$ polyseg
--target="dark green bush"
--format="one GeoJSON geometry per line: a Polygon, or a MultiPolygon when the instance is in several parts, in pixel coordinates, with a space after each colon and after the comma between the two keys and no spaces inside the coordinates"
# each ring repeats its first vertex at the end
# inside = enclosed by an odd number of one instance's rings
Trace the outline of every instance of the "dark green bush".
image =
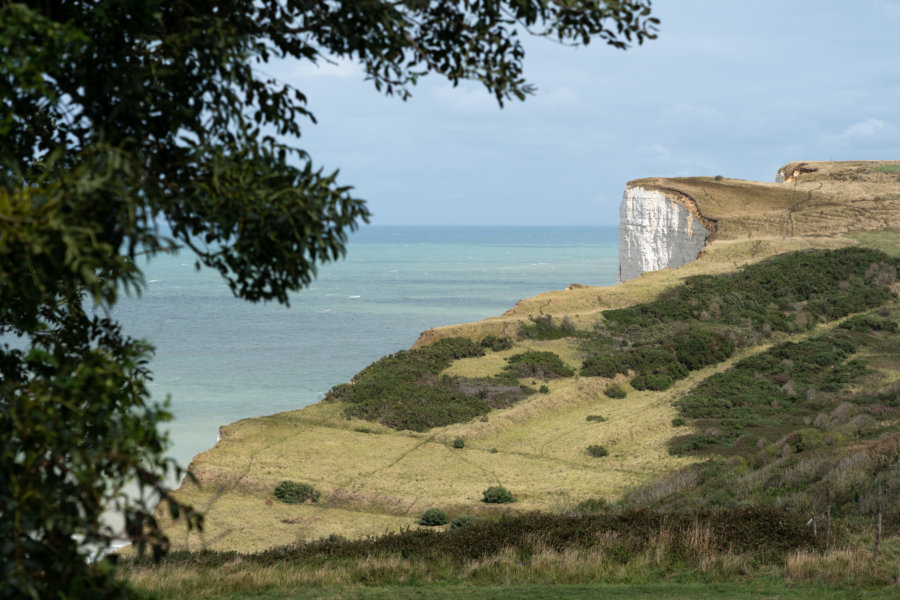
{"type": "Polygon", "coordinates": [[[898,324],[894,321],[890,319],[870,314],[863,314],[854,316],[841,323],[840,328],[857,332],[884,331],[891,333],[897,332],[898,328],[898,324]]]}
{"type": "Polygon", "coordinates": [[[515,375],[520,378],[527,377],[534,377],[542,379],[548,379],[573,376],[575,372],[563,362],[558,355],[548,351],[529,351],[511,356],[507,360],[508,364],[504,368],[504,370],[515,375]]]}
{"type": "Polygon", "coordinates": [[[457,449],[461,449],[465,447],[465,442],[464,438],[460,437],[456,437],[453,441],[452,444],[453,448],[457,449]]]}
{"type": "Polygon", "coordinates": [[[431,345],[389,355],[370,365],[353,378],[353,383],[335,386],[326,396],[326,401],[339,401],[347,404],[344,412],[347,416],[378,422],[393,428],[418,431],[468,420],[485,414],[493,409],[509,406],[533,392],[515,385],[515,378],[473,379],[458,377],[439,377],[439,373],[457,359],[484,356],[484,350],[480,345],[465,338],[444,338],[431,345]]]}
{"type": "Polygon", "coordinates": [[[677,417],[672,419],[671,423],[673,427],[681,427],[686,425],[686,420],[681,417],[677,417]]]}
{"type": "Polygon", "coordinates": [[[609,454],[607,449],[601,445],[591,445],[586,448],[586,452],[589,456],[597,458],[606,456],[609,454]]]}
{"type": "Polygon", "coordinates": [[[549,340],[553,340],[576,336],[576,331],[574,325],[571,321],[568,316],[563,317],[556,325],[552,316],[530,316],[531,325],[521,324],[518,335],[520,339],[549,340]]]}
{"type": "Polygon", "coordinates": [[[706,328],[694,326],[676,335],[671,343],[676,359],[689,370],[697,370],[706,366],[721,362],[729,358],[735,352],[735,343],[727,336],[719,332],[706,328]]]}
{"type": "Polygon", "coordinates": [[[302,503],[307,501],[316,502],[320,499],[320,492],[314,489],[311,485],[304,483],[299,483],[287,480],[282,482],[274,489],[274,496],[283,502],[290,504],[302,503]]]}
{"type": "Polygon", "coordinates": [[[499,503],[510,503],[515,502],[515,498],[509,490],[502,486],[492,486],[483,491],[483,502],[492,504],[499,503]]]}
{"type": "Polygon", "coordinates": [[[672,376],[664,373],[656,374],[650,374],[641,374],[637,375],[631,380],[631,384],[636,390],[663,391],[674,385],[675,380],[672,376]]]}
{"type": "Polygon", "coordinates": [[[539,392],[544,394],[549,393],[550,390],[549,389],[547,385],[541,385],[538,390],[539,392]]]}
{"type": "Polygon", "coordinates": [[[820,408],[808,390],[836,393],[867,372],[865,364],[851,357],[857,349],[847,332],[835,331],[818,337],[796,342],[783,343],[740,361],[727,371],[710,376],[674,403],[682,418],[702,420],[706,428],[716,430],[715,434],[698,434],[675,440],[669,450],[676,455],[713,448],[731,447],[739,437],[753,431],[765,431],[770,440],[800,425],[805,417],[811,421],[820,408]]]}
{"type": "Polygon", "coordinates": [[[492,335],[487,335],[481,340],[480,345],[482,347],[496,352],[512,348],[513,342],[509,337],[500,337],[492,335]]]}
{"type": "Polygon", "coordinates": [[[448,523],[448,518],[446,512],[437,508],[430,508],[424,512],[418,522],[419,525],[428,526],[441,526],[448,523]]]}
{"type": "Polygon", "coordinates": [[[785,318],[791,304],[807,302],[806,310],[816,317],[834,318],[875,307],[890,298],[890,294],[871,274],[867,282],[866,276],[872,266],[884,263],[888,268],[881,267],[879,273],[891,268],[896,262],[880,251],[861,247],[828,251],[808,251],[785,254],[745,267],[731,275],[703,275],[687,278],[684,284],[663,294],[656,301],[632,307],[604,311],[603,316],[621,328],[637,326],[646,329],[665,322],[690,322],[704,317],[717,323],[744,326],[749,322],[758,331],[765,323],[774,330],[791,331],[793,320],[785,318]]]}
{"type": "Polygon", "coordinates": [[[618,383],[612,383],[605,388],[604,393],[607,397],[614,399],[621,399],[626,397],[627,393],[618,383]]]}
{"type": "Polygon", "coordinates": [[[605,422],[606,420],[603,416],[599,415],[589,415],[586,417],[586,421],[591,422],[605,422]]]}
{"type": "Polygon", "coordinates": [[[581,374],[585,376],[591,376],[612,378],[619,374],[628,374],[628,367],[619,354],[614,354],[611,350],[601,354],[591,355],[584,359],[581,370],[581,374]]]}

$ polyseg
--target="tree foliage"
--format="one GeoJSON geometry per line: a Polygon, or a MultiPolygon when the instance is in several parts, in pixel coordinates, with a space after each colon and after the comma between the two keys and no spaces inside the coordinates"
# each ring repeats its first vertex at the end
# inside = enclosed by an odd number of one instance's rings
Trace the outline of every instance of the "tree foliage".
{"type": "MultiPolygon", "coordinates": [[[[369,217],[367,206],[298,146],[302,125],[315,122],[302,92],[262,74],[260,67],[274,57],[320,62],[336,59],[358,60],[378,90],[405,98],[419,78],[435,72],[452,81],[478,80],[502,103],[533,91],[522,75],[521,30],[578,45],[597,39],[619,48],[654,37],[656,21],[650,14],[650,1],[529,0],[436,2],[424,0],[292,0],[157,2],[146,0],[48,0],[18,3],[0,0],[0,397],[0,580],[7,582],[0,595],[34,597],[117,595],[126,592],[99,563],[88,564],[83,557],[91,548],[102,552],[117,534],[103,526],[99,514],[108,507],[125,515],[125,537],[160,552],[167,546],[146,497],[125,494],[129,481],[167,501],[173,516],[185,516],[184,510],[163,488],[166,440],[156,427],[169,416],[147,393],[149,345],[126,336],[107,313],[123,290],[139,293],[144,283],[138,257],[187,246],[201,263],[219,271],[235,295],[251,301],[288,301],[288,293],[310,283],[318,264],[342,257],[348,233],[369,217]]],[[[198,526],[199,518],[188,510],[186,522],[198,526]]]]}

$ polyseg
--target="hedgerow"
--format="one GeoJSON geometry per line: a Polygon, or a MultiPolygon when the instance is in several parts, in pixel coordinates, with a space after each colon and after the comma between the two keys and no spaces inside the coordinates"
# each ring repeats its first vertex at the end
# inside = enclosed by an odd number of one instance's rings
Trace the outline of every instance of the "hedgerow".
{"type": "MultiPolygon", "coordinates": [[[[412,529],[377,537],[348,540],[338,537],[274,548],[253,554],[240,554],[242,561],[249,564],[270,565],[280,563],[319,565],[326,561],[366,559],[371,557],[414,556],[419,560],[460,561],[478,560],[511,548],[523,558],[548,549],[559,552],[569,549],[605,549],[604,544],[613,543],[608,548],[623,560],[630,556],[638,556],[657,546],[661,530],[668,534],[666,548],[673,561],[693,566],[705,557],[697,554],[695,540],[697,531],[709,532],[704,541],[707,550],[748,556],[755,564],[782,564],[788,554],[797,550],[816,548],[816,542],[803,514],[769,507],[752,507],[728,510],[660,512],[644,510],[610,511],[605,509],[586,514],[566,515],[535,513],[504,515],[497,519],[466,519],[465,525],[445,532],[432,530],[412,529]]],[[[236,552],[174,552],[161,560],[163,566],[181,565],[191,568],[220,566],[235,560],[236,552]]],[[[151,558],[132,558],[130,564],[151,565],[151,558]]]]}

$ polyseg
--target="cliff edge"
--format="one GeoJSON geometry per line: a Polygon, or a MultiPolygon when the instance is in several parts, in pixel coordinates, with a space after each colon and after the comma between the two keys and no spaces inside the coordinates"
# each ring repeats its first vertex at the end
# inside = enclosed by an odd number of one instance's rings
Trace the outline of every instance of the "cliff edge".
{"type": "Polygon", "coordinates": [[[713,239],[803,238],[861,231],[873,231],[900,228],[900,196],[896,192],[900,177],[900,161],[849,161],[845,162],[791,162],[779,169],[774,183],[746,181],[721,177],[651,178],[632,181],[627,184],[620,209],[618,282],[628,281],[646,272],[678,267],[694,260],[713,239]]]}

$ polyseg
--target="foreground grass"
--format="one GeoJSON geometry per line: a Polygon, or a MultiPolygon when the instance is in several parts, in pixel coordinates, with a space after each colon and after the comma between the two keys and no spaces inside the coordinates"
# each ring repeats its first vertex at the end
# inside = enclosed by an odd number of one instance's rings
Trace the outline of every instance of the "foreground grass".
{"type": "MultiPolygon", "coordinates": [[[[555,585],[551,584],[498,586],[428,584],[424,585],[376,587],[351,586],[298,587],[260,592],[254,590],[238,591],[210,597],[226,600],[240,600],[251,598],[258,600],[416,600],[420,599],[439,600],[592,600],[599,598],[606,600],[635,600],[639,599],[670,600],[699,600],[728,598],[738,600],[799,600],[804,599],[839,600],[867,599],[875,600],[895,598],[898,592],[894,587],[869,590],[845,587],[834,588],[818,585],[798,586],[774,580],[763,579],[731,583],[704,584],[671,582],[655,584],[627,585],[555,585]]],[[[174,599],[188,597],[177,593],[160,597],[174,599]]]]}
{"type": "MultiPolygon", "coordinates": [[[[896,594],[900,573],[900,535],[893,533],[881,539],[879,557],[872,558],[872,533],[866,523],[836,525],[830,548],[805,525],[802,514],[762,508],[705,513],[604,512],[581,516],[531,515],[478,523],[446,533],[412,531],[364,540],[328,539],[251,554],[228,552],[174,553],[156,564],[148,560],[123,560],[118,575],[131,581],[138,589],[160,598],[419,598],[530,598],[580,598],[591,593],[624,598],[655,597],[688,598],[720,597],[755,598],[887,597],[887,593],[896,594]]],[[[892,520],[887,519],[887,530],[896,530],[892,520]]]]}

